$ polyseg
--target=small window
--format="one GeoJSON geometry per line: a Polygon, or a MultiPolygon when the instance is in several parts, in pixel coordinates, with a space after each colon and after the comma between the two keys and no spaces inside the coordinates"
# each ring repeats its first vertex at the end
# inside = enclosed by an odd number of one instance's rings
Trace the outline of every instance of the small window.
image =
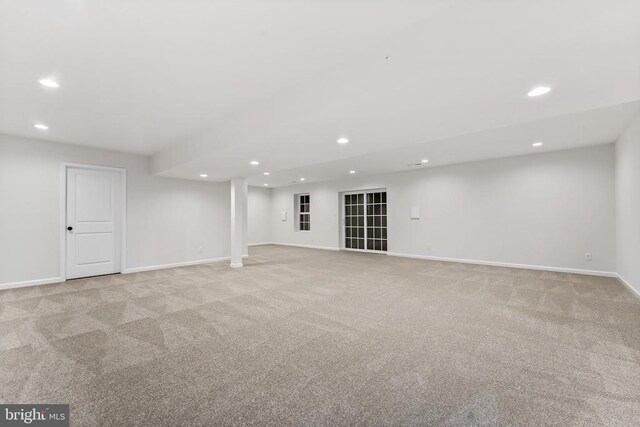
{"type": "Polygon", "coordinates": [[[296,227],[297,231],[310,231],[310,194],[299,194],[295,196],[296,199],[297,222],[296,227]]]}

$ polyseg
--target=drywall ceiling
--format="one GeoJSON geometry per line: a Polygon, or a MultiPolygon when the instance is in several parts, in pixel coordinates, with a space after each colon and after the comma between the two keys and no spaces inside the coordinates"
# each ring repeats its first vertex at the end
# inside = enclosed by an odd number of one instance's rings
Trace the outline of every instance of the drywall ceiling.
{"type": "MultiPolygon", "coordinates": [[[[284,183],[286,171],[312,170],[329,180],[349,162],[382,152],[399,160],[424,143],[443,147],[430,156],[431,162],[469,161],[491,152],[494,157],[514,154],[513,146],[481,138],[486,131],[512,128],[521,140],[540,138],[535,124],[595,112],[603,126],[599,140],[564,131],[572,125],[548,126],[559,133],[545,136],[549,140],[572,139],[560,145],[606,143],[620,125],[601,110],[640,100],[640,2],[628,0],[449,1],[234,1],[164,1],[0,0],[0,132],[151,155],[155,174],[193,179],[206,172],[211,180],[225,180],[233,176],[250,176],[257,185],[264,171],[272,172],[274,186],[280,171],[284,183]],[[550,94],[529,99],[525,92],[540,83],[552,87],[550,94]],[[45,91],[36,80],[54,76],[62,87],[45,91]],[[479,135],[465,144],[451,143],[462,135],[479,135]],[[33,129],[34,122],[44,122],[51,128],[44,132],[33,129]],[[340,135],[350,138],[348,145],[335,144],[340,135]],[[261,161],[259,166],[248,165],[254,159],[261,161]]],[[[548,141],[544,149],[557,149],[548,141]]]]}
{"type": "MultiPolygon", "coordinates": [[[[413,6],[386,2],[367,4],[356,2],[229,1],[85,0],[0,0],[0,132],[143,154],[152,154],[171,143],[180,143],[205,130],[221,124],[255,104],[269,100],[305,81],[350,59],[355,54],[420,21],[420,17],[412,14],[413,6]],[[57,90],[43,90],[36,82],[45,77],[54,77],[62,86],[57,90]],[[44,122],[51,128],[45,133],[33,129],[33,122],[44,122]]],[[[435,4],[424,13],[436,13],[440,7],[435,4]]]]}
{"type": "MultiPolygon", "coordinates": [[[[499,158],[543,153],[615,142],[629,124],[640,112],[640,102],[632,102],[578,113],[560,116],[513,126],[457,136],[449,138],[322,163],[280,171],[271,172],[268,177],[260,173],[250,176],[249,183],[253,186],[267,186],[271,188],[298,184],[309,183],[341,179],[346,180],[385,173],[421,170],[452,164],[499,158]],[[542,146],[532,146],[536,142],[543,142],[542,146]]],[[[186,175],[189,171],[185,170],[180,172],[186,175]]]]}

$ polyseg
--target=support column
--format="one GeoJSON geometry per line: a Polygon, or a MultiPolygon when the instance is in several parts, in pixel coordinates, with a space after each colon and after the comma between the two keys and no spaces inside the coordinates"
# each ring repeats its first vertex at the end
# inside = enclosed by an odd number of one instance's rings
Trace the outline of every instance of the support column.
{"type": "Polygon", "coordinates": [[[248,178],[231,178],[231,261],[230,266],[233,268],[238,268],[243,266],[242,260],[244,254],[248,254],[248,246],[247,242],[248,226],[247,222],[248,178]]]}

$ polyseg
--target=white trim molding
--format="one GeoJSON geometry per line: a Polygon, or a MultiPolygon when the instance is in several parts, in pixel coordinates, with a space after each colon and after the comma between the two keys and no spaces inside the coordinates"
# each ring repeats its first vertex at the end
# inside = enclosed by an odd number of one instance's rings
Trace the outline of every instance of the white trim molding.
{"type": "Polygon", "coordinates": [[[399,257],[449,262],[492,266],[510,268],[546,271],[555,272],[576,274],[609,277],[618,277],[617,273],[613,272],[590,270],[556,267],[511,263],[464,259],[418,255],[388,252],[387,255],[399,257]]]}
{"type": "Polygon", "coordinates": [[[12,282],[0,284],[0,290],[2,290],[18,288],[43,285],[61,283],[66,281],[61,277],[55,277],[53,278],[49,278],[34,280],[18,282],[12,282]]]}
{"type": "Polygon", "coordinates": [[[218,258],[214,258],[201,260],[181,262],[150,266],[130,268],[123,272],[125,274],[141,272],[155,270],[159,270],[171,268],[182,267],[196,265],[214,263],[219,262],[226,261],[230,260],[230,257],[220,257],[218,258]]]}
{"type": "Polygon", "coordinates": [[[252,243],[248,244],[249,247],[258,246],[262,246],[264,245],[275,244],[271,242],[260,242],[258,243],[252,243]]]}
{"type": "Polygon", "coordinates": [[[384,255],[407,258],[458,263],[492,266],[510,268],[514,268],[554,272],[607,277],[619,277],[618,273],[604,271],[590,270],[556,267],[500,262],[441,257],[400,253],[386,252],[366,251],[342,249],[333,247],[306,245],[283,243],[278,243],[274,242],[273,245],[297,247],[315,249],[338,251],[367,253],[377,255],[384,255]]]}
{"type": "Polygon", "coordinates": [[[313,245],[293,244],[287,243],[283,243],[273,242],[275,243],[270,243],[270,244],[282,246],[298,247],[302,248],[313,249],[328,250],[337,251],[341,250],[337,247],[319,246],[313,245]]]}
{"type": "Polygon", "coordinates": [[[635,289],[635,288],[620,275],[616,273],[616,278],[626,287],[628,288],[631,293],[635,296],[640,299],[640,291],[635,289]]]}
{"type": "MultiPolygon", "coordinates": [[[[588,270],[563,268],[511,263],[497,262],[428,256],[396,253],[386,253],[386,255],[399,257],[428,260],[492,266],[510,268],[515,268],[566,273],[607,277],[615,277],[637,297],[640,298],[640,292],[634,288],[621,276],[614,272],[608,272],[588,270]]],[[[126,274],[180,267],[229,261],[231,257],[220,257],[208,259],[175,263],[142,267],[130,268],[122,273],[126,274]]],[[[0,284],[0,290],[4,290],[18,288],[51,284],[62,283],[66,281],[63,277],[54,277],[50,278],[0,284]]],[[[338,251],[340,249],[333,247],[291,244],[279,243],[260,243],[253,246],[271,244],[275,245],[334,251],[338,251]]],[[[232,268],[242,267],[242,265],[231,265],[232,268]]]]}
{"type": "MultiPolygon", "coordinates": [[[[129,268],[122,272],[122,274],[127,274],[172,268],[221,262],[230,260],[230,257],[218,257],[220,258],[215,258],[200,260],[174,263],[141,267],[129,268]]],[[[4,290],[25,287],[53,284],[67,282],[63,277],[53,277],[55,278],[50,278],[17,282],[12,282],[0,284],[0,290],[4,290]]],[[[242,257],[247,258],[248,254],[242,257]]]]}

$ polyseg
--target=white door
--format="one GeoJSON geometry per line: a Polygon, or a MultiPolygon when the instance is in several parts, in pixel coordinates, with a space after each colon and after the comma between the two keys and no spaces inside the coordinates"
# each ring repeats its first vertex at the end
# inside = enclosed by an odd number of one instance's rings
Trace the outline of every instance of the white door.
{"type": "Polygon", "coordinates": [[[66,248],[66,275],[68,279],[116,273],[121,272],[122,217],[121,182],[122,177],[119,172],[97,169],[68,167],[67,172],[66,248]]]}

